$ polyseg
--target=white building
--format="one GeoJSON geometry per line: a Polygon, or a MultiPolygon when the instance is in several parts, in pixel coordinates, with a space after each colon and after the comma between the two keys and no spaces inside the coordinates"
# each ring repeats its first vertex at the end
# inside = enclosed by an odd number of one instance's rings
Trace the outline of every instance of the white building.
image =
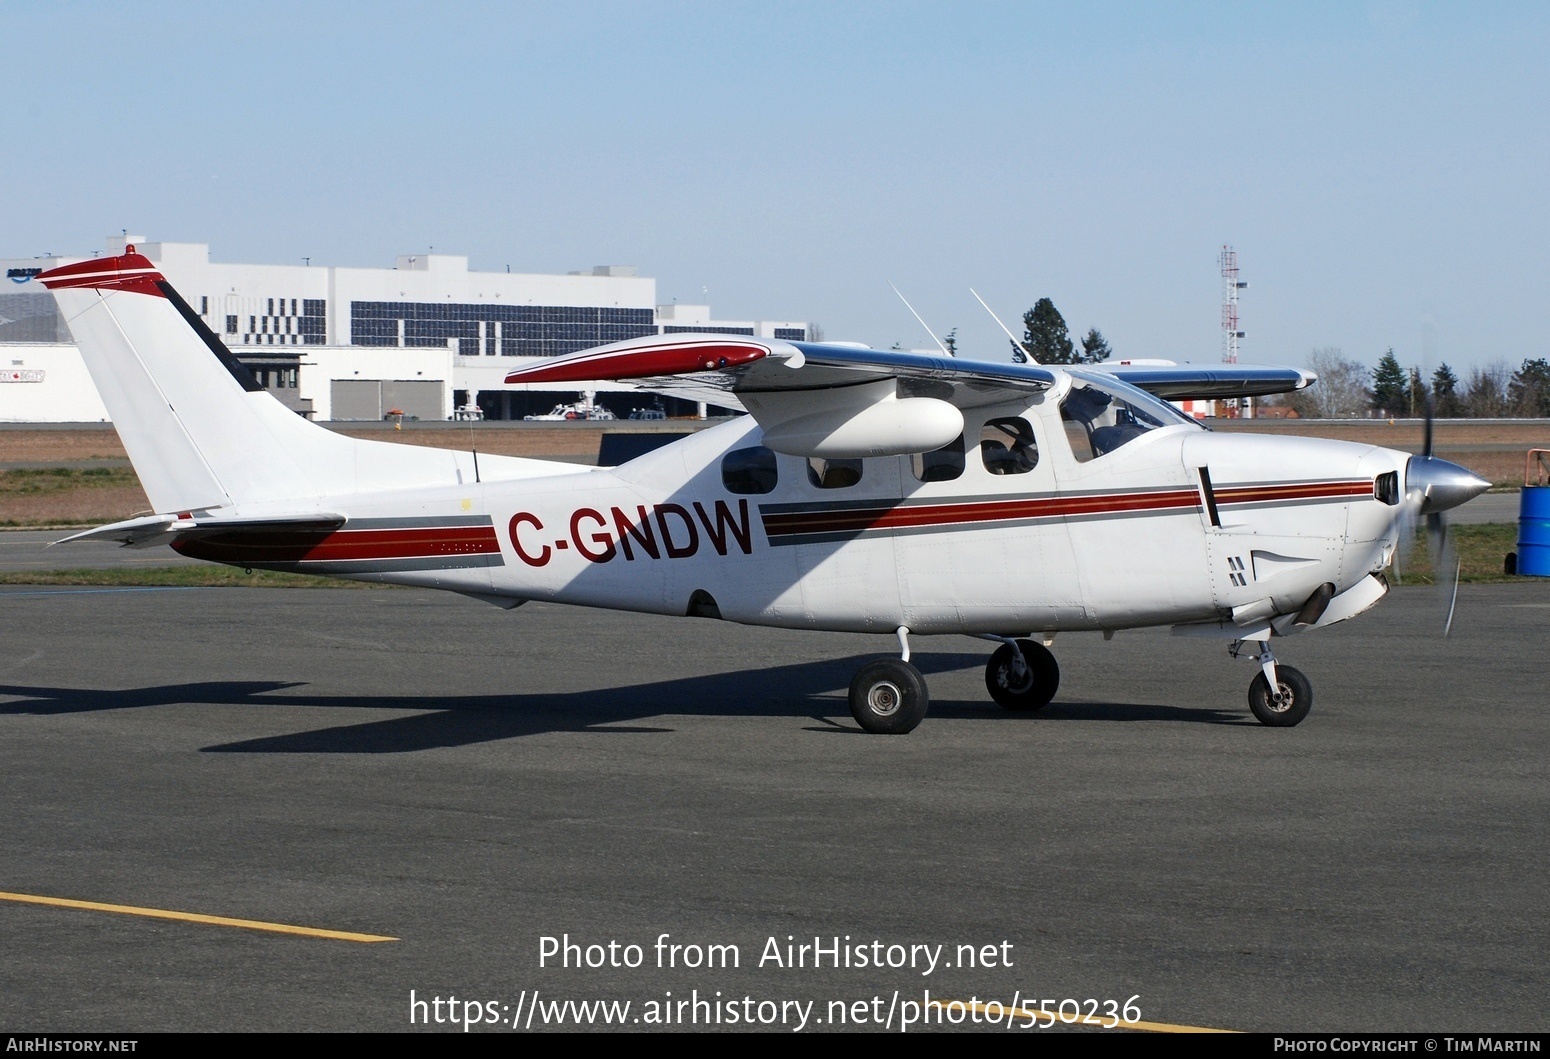
{"type": "MultiPolygon", "coordinates": [[[[118,255],[129,242],[154,263],[187,301],[277,398],[316,419],[378,419],[395,408],[420,419],[446,419],[457,409],[477,407],[486,418],[514,418],[547,410],[564,396],[553,387],[506,387],[504,374],[523,363],[624,339],[694,330],[805,341],[814,329],[806,322],[714,320],[708,306],[656,305],[656,282],[625,266],[605,266],[564,275],[469,271],[467,257],[437,254],[403,256],[389,269],[211,263],[207,244],[146,242],[141,236],[110,237],[105,252],[118,255]]],[[[33,278],[41,271],[83,258],[0,259],[8,281],[0,287],[0,421],[99,421],[107,418],[53,299],[33,278]]],[[[602,393],[597,400],[622,414],[643,401],[639,395],[602,393]]]]}

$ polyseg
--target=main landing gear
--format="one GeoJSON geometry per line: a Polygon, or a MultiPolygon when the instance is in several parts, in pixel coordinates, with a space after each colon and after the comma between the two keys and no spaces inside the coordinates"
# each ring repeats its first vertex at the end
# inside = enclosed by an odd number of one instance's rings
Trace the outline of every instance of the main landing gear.
{"type": "MultiPolygon", "coordinates": [[[[902,626],[897,630],[902,658],[880,658],[864,666],[850,682],[849,702],[852,715],[864,730],[878,734],[904,734],[913,730],[924,719],[930,702],[924,677],[909,661],[908,629],[902,626]]],[[[1059,667],[1052,653],[1039,642],[1001,637],[988,637],[1001,643],[988,662],[985,676],[987,689],[996,702],[1010,711],[1029,711],[1040,709],[1052,699],[1059,685],[1059,667]]]]}
{"type": "Polygon", "coordinates": [[[1054,697],[1059,685],[1060,676],[1058,664],[1053,655],[1044,645],[1029,639],[1003,639],[1002,644],[988,660],[985,676],[986,686],[993,700],[1010,711],[1031,711],[1041,709],[1054,697]]]}
{"type": "Polygon", "coordinates": [[[925,717],[929,704],[928,690],[923,676],[909,661],[908,628],[901,626],[897,629],[902,659],[881,658],[867,664],[853,677],[849,692],[849,704],[853,716],[863,729],[874,734],[905,734],[913,730],[925,717]]]}
{"type": "MultiPolygon", "coordinates": [[[[1262,668],[1251,683],[1248,694],[1249,706],[1255,717],[1264,725],[1276,727],[1294,727],[1307,716],[1313,704],[1311,683],[1301,672],[1291,667],[1277,663],[1267,641],[1258,641],[1259,650],[1256,659],[1262,668]]],[[[1235,641],[1229,649],[1233,657],[1237,658],[1246,645],[1246,641],[1235,641]]]]}

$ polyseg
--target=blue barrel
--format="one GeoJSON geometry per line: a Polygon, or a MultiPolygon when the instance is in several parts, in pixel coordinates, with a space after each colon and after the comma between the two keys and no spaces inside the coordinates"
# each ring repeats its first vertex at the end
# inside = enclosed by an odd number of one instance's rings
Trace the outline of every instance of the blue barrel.
{"type": "Polygon", "coordinates": [[[1520,522],[1518,545],[1517,573],[1522,575],[1550,577],[1550,486],[1526,486],[1521,493],[1520,522]]]}

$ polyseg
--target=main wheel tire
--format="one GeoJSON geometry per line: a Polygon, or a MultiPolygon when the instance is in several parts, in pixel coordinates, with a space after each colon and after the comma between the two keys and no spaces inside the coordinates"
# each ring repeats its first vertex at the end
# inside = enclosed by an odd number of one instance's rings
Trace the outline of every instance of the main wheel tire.
{"type": "Polygon", "coordinates": [[[882,658],[867,664],[855,676],[850,684],[849,703],[853,717],[864,730],[877,734],[905,734],[916,728],[926,715],[929,703],[928,691],[924,678],[915,667],[898,659],[882,658]]]}
{"type": "Polygon", "coordinates": [[[1249,705],[1255,717],[1264,725],[1278,727],[1294,727],[1307,716],[1313,704],[1312,685],[1301,672],[1291,667],[1277,664],[1277,694],[1271,695],[1268,681],[1262,672],[1255,677],[1248,692],[1249,705]]]}
{"type": "Polygon", "coordinates": [[[1060,675],[1058,663],[1051,652],[1040,643],[1025,639],[1016,641],[1027,667],[1019,680],[1013,676],[1013,647],[1005,643],[993,653],[988,662],[985,676],[987,689],[994,701],[1010,711],[1031,711],[1040,709],[1054,697],[1059,685],[1060,675]]]}

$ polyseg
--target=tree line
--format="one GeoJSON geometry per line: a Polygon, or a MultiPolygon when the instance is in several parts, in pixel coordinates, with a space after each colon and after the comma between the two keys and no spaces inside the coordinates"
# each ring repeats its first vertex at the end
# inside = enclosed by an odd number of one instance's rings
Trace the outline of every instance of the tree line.
{"type": "MultiPolygon", "coordinates": [[[[1107,359],[1113,354],[1110,344],[1097,328],[1091,328],[1080,340],[1080,349],[1071,338],[1067,323],[1050,298],[1044,296],[1023,314],[1024,334],[1022,341],[1013,343],[1013,360],[1021,364],[1031,360],[1040,364],[1073,364],[1096,363],[1107,359]]],[[[944,337],[944,346],[952,357],[957,355],[957,328],[944,337]]]]}
{"type": "MultiPolygon", "coordinates": [[[[1550,359],[1526,358],[1515,371],[1505,360],[1471,368],[1464,379],[1444,362],[1426,377],[1418,366],[1403,366],[1391,347],[1372,370],[1336,348],[1322,348],[1311,353],[1307,366],[1319,376],[1319,382],[1308,389],[1270,399],[1267,403],[1288,405],[1304,417],[1340,418],[1369,416],[1419,418],[1425,415],[1430,404],[1433,416],[1444,418],[1550,417],[1550,359]]],[[[1110,344],[1095,326],[1079,342],[1073,341],[1066,321],[1049,297],[1042,297],[1023,314],[1024,334],[1021,343],[1013,343],[1013,360],[1050,364],[1088,364],[1104,361],[1114,355],[1110,344]]],[[[956,329],[947,336],[947,349],[956,356],[956,329]]]]}
{"type": "Polygon", "coordinates": [[[1515,371],[1505,360],[1472,368],[1464,379],[1444,362],[1426,377],[1418,366],[1404,367],[1391,347],[1372,370],[1334,348],[1315,349],[1308,359],[1308,368],[1320,376],[1317,385],[1271,401],[1288,406],[1303,416],[1319,418],[1377,417],[1421,418],[1429,406],[1437,418],[1483,418],[1550,417],[1550,362],[1543,358],[1525,359],[1515,371]]]}

